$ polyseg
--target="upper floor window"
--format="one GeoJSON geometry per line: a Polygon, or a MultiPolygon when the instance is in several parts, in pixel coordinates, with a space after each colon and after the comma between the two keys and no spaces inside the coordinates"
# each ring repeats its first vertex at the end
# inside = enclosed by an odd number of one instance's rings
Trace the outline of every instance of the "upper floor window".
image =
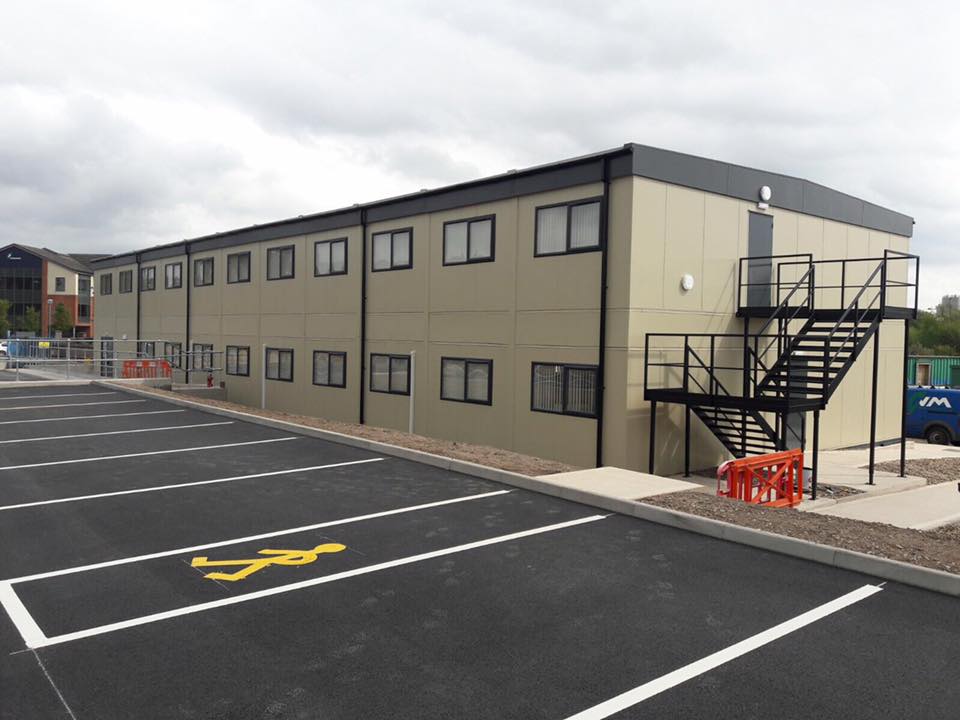
{"type": "Polygon", "coordinates": [[[295,246],[291,245],[282,247],[270,248],[267,251],[267,280],[285,279],[289,279],[294,277],[295,246]]]}
{"type": "Polygon", "coordinates": [[[347,274],[347,238],[319,241],[314,244],[315,255],[315,276],[323,276],[347,274]]]}
{"type": "Polygon", "coordinates": [[[119,293],[128,293],[132,292],[133,280],[133,270],[125,270],[118,273],[118,277],[119,293]]]}
{"type": "Polygon", "coordinates": [[[265,375],[266,379],[288,381],[293,381],[293,349],[266,348],[266,371],[265,375]]]}
{"type": "Polygon", "coordinates": [[[100,295],[111,295],[113,291],[113,277],[112,273],[107,273],[100,276],[100,295]]]}
{"type": "Polygon", "coordinates": [[[532,363],[532,375],[531,410],[588,417],[597,417],[597,404],[598,370],[597,366],[558,364],[532,363]]]}
{"type": "Polygon", "coordinates": [[[494,216],[444,223],[443,256],[443,265],[463,264],[492,261],[494,257],[494,216]]]}
{"type": "Polygon", "coordinates": [[[66,277],[55,277],[55,292],[62,293],[66,291],[66,277]]]}
{"type": "Polygon", "coordinates": [[[82,298],[89,297],[91,289],[91,278],[86,276],[80,276],[78,279],[78,295],[82,298]]]}
{"type": "Polygon", "coordinates": [[[537,208],[536,213],[535,240],[535,256],[555,255],[595,250],[600,248],[600,200],[594,199],[537,208]]]}
{"type": "Polygon", "coordinates": [[[214,281],[214,257],[201,258],[194,261],[194,286],[196,287],[213,285],[214,281]]]}
{"type": "Polygon", "coordinates": [[[151,291],[155,290],[156,276],[156,270],[155,266],[150,266],[146,267],[142,267],[140,271],[140,291],[151,291]]]}
{"type": "Polygon", "coordinates": [[[227,255],[227,281],[229,284],[250,282],[250,268],[251,252],[239,253],[227,255]]]}
{"type": "Polygon", "coordinates": [[[165,265],[165,289],[174,289],[182,287],[182,263],[177,262],[165,265]]]}
{"type": "Polygon", "coordinates": [[[372,271],[392,270],[412,268],[412,243],[413,231],[412,228],[372,234],[372,271]]]}
{"type": "Polygon", "coordinates": [[[492,388],[492,360],[479,359],[448,358],[444,357],[441,361],[441,399],[480,404],[491,404],[492,388]]]}
{"type": "Polygon", "coordinates": [[[409,371],[410,367],[410,357],[406,355],[371,354],[370,375],[369,387],[371,391],[405,395],[410,395],[409,371]]]}

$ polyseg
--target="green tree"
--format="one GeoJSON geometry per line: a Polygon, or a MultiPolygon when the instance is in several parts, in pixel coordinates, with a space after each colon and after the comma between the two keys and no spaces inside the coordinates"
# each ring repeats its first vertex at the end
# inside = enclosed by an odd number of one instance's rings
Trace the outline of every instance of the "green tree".
{"type": "Polygon", "coordinates": [[[921,311],[917,320],[910,326],[910,353],[922,355],[960,355],[960,298],[954,295],[944,296],[933,312],[921,311]]]}
{"type": "Polygon", "coordinates": [[[41,326],[41,320],[39,312],[34,307],[30,306],[26,310],[22,319],[21,328],[23,331],[36,334],[40,332],[41,326]]]}
{"type": "Polygon", "coordinates": [[[0,299],[0,338],[4,338],[8,335],[10,328],[9,314],[11,305],[10,301],[4,299],[0,299]]]}
{"type": "Polygon", "coordinates": [[[73,319],[69,311],[63,303],[57,303],[54,310],[54,315],[51,330],[58,331],[65,335],[71,332],[74,326],[73,319]]]}

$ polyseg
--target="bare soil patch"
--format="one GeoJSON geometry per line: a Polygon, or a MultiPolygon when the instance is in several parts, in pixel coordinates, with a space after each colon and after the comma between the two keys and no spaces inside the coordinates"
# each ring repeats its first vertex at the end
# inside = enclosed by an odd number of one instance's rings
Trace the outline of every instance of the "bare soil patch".
{"type": "Polygon", "coordinates": [[[778,534],[960,574],[960,524],[930,531],[920,531],[900,528],[882,523],[874,523],[785,509],[767,508],[693,491],[686,491],[647,498],[642,502],[778,534]]]}
{"type": "MultiPolygon", "coordinates": [[[[935,458],[907,460],[905,466],[906,474],[925,478],[928,484],[937,484],[945,482],[960,481],[960,458],[953,457],[951,458],[935,458]]],[[[876,463],[875,468],[882,471],[899,473],[899,460],[876,463]]]]}

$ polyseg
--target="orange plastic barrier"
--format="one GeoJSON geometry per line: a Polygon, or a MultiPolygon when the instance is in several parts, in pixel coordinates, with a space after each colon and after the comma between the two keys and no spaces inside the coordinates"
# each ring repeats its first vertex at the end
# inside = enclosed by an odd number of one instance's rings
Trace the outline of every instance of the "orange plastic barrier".
{"type": "Polygon", "coordinates": [[[170,363],[165,360],[149,359],[147,360],[124,360],[122,364],[122,378],[172,378],[172,371],[170,363]]]}
{"type": "Polygon", "coordinates": [[[721,465],[717,471],[717,495],[772,507],[788,507],[797,505],[802,501],[803,481],[803,452],[799,449],[785,451],[729,461],[721,465]]]}

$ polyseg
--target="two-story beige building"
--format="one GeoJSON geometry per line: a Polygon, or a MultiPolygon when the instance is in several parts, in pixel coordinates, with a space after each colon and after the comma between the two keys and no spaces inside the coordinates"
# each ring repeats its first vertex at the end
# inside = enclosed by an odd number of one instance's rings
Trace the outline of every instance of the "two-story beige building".
{"type": "Polygon", "coordinates": [[[581,466],[603,464],[646,469],[649,464],[651,399],[657,399],[656,470],[674,473],[683,467],[685,427],[692,408],[690,455],[695,467],[716,464],[737,446],[716,427],[718,405],[739,416],[728,425],[755,423],[779,447],[806,435],[806,418],[817,409],[823,449],[869,441],[873,373],[870,352],[878,334],[876,438],[899,437],[904,331],[898,320],[913,317],[915,270],[908,252],[913,219],[808,181],[630,143],[614,150],[401,197],[224,232],[96,261],[97,336],[118,342],[140,340],[145,354],[222,353],[228,399],[249,405],[406,430],[413,402],[414,432],[557,459],[581,466]],[[761,379],[777,365],[807,353],[805,377],[821,379],[818,407],[811,388],[802,392],[761,379]],[[831,330],[821,349],[804,350],[795,340],[806,333],[813,343],[831,330]],[[695,399],[654,394],[678,386],[695,399]],[[773,349],[743,350],[764,341],[755,334],[774,339],[773,349]],[[696,338],[663,337],[659,333],[694,333],[696,338]]]}

